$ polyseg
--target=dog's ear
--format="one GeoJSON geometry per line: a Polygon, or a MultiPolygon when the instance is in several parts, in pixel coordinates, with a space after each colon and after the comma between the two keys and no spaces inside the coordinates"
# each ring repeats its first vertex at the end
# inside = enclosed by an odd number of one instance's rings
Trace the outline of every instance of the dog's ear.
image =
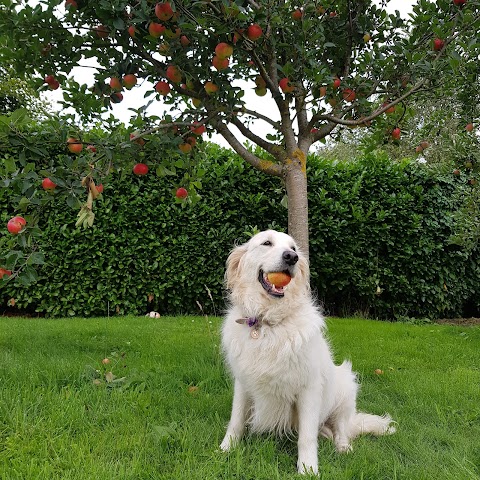
{"type": "Polygon", "coordinates": [[[225,284],[227,289],[231,291],[239,275],[240,265],[241,260],[247,249],[246,244],[244,244],[234,248],[231,252],[227,259],[226,265],[225,280],[225,284]]]}

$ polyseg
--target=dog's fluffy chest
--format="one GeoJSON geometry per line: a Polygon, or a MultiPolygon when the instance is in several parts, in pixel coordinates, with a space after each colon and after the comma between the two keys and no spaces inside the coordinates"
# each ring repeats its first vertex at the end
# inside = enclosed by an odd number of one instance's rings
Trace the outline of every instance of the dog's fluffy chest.
{"type": "Polygon", "coordinates": [[[275,325],[249,326],[245,324],[239,325],[228,319],[224,327],[223,338],[224,349],[227,354],[227,359],[235,377],[241,380],[248,390],[258,393],[263,392],[267,395],[282,397],[289,401],[293,401],[298,394],[299,390],[305,387],[312,372],[312,357],[318,357],[325,344],[320,329],[320,325],[313,324],[297,325],[285,323],[275,325]],[[258,327],[258,338],[252,335],[252,330],[258,327]]]}

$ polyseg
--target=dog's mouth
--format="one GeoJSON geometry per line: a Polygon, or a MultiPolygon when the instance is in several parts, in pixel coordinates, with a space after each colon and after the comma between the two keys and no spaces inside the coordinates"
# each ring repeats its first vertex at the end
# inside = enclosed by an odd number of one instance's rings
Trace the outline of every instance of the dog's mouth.
{"type": "MultiPolygon", "coordinates": [[[[265,291],[270,295],[276,297],[283,297],[285,292],[286,284],[282,286],[276,285],[269,280],[269,274],[265,273],[261,268],[258,276],[258,280],[265,291]]],[[[276,275],[281,274],[285,280],[289,282],[291,278],[291,274],[287,269],[282,272],[275,272],[276,275]]]]}

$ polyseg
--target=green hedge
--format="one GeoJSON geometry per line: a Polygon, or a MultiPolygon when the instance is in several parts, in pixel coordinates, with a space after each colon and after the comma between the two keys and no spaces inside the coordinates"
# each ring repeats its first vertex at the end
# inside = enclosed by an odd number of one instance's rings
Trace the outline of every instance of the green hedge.
{"type": "MultiPolygon", "coordinates": [[[[3,305],[13,296],[18,310],[52,316],[142,314],[152,309],[169,314],[201,313],[221,314],[225,306],[222,285],[225,260],[234,243],[246,241],[253,227],[286,229],[286,210],[280,205],[284,192],[278,179],[260,175],[229,151],[211,145],[200,201],[192,206],[174,202],[172,191],[178,178],[132,177],[122,181],[113,177],[106,185],[102,200],[96,202],[95,226],[88,230],[75,229],[76,212],[61,205],[51,207],[41,220],[46,261],[37,283],[28,287],[7,284],[1,296],[3,305]]],[[[411,163],[393,164],[383,157],[372,155],[354,162],[334,164],[312,157],[309,175],[310,226],[312,286],[328,314],[364,313],[378,318],[439,317],[479,313],[480,267],[477,250],[471,251],[448,243],[454,224],[453,214],[458,207],[458,192],[465,179],[430,172],[411,163]]]]}

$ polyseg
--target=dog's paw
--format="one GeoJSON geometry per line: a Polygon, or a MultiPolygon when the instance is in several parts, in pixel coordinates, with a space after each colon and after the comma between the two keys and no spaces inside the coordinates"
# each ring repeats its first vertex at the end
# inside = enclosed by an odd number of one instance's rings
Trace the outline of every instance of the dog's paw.
{"type": "Polygon", "coordinates": [[[335,446],[338,453],[349,453],[353,451],[353,448],[351,444],[349,443],[337,443],[335,446]]]}
{"type": "Polygon", "coordinates": [[[300,459],[297,463],[297,470],[299,474],[304,475],[318,475],[318,466],[316,463],[312,465],[307,464],[304,462],[300,462],[300,459]]]}
{"type": "Polygon", "coordinates": [[[239,440],[234,437],[229,435],[226,435],[220,445],[220,449],[224,452],[228,452],[234,445],[234,444],[239,440]]]}

